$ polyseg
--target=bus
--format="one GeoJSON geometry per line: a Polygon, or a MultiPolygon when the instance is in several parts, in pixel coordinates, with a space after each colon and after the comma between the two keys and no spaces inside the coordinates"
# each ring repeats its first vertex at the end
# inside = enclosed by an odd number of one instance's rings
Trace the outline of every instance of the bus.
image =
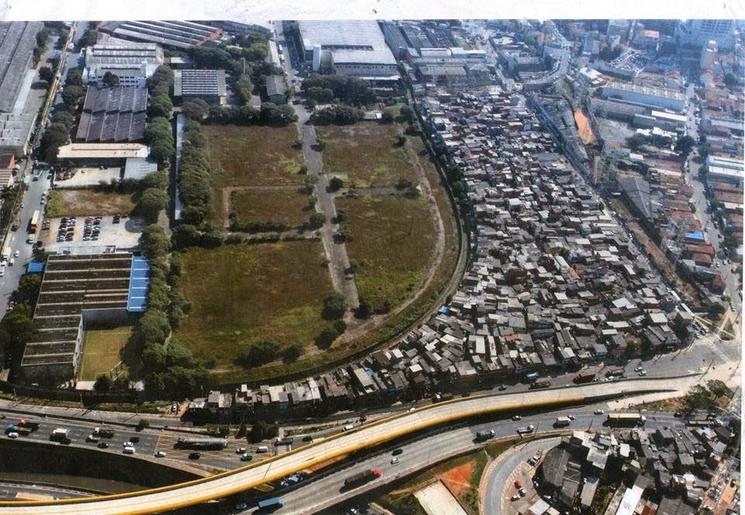
{"type": "Polygon", "coordinates": [[[32,234],[36,233],[40,219],[40,211],[36,209],[33,213],[28,225],[28,233],[32,234]]]}
{"type": "Polygon", "coordinates": [[[280,497],[275,497],[267,499],[258,502],[257,507],[259,512],[266,512],[273,511],[280,508],[284,506],[284,500],[280,497]]]}
{"type": "Polygon", "coordinates": [[[609,413],[607,417],[608,425],[617,427],[622,426],[640,426],[644,425],[646,421],[646,417],[638,413],[609,413]]]}
{"type": "Polygon", "coordinates": [[[614,368],[605,373],[607,377],[623,377],[625,374],[625,370],[622,368],[614,368]]]}
{"type": "Polygon", "coordinates": [[[199,438],[189,438],[179,437],[174,447],[184,449],[207,450],[213,449],[216,450],[227,448],[227,440],[223,438],[211,438],[207,437],[199,438]]]}

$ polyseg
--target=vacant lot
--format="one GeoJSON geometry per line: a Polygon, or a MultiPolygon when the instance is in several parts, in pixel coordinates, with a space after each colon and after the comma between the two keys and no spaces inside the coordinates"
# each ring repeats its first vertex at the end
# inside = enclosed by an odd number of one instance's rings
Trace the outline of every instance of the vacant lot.
{"type": "Polygon", "coordinates": [[[233,190],[230,195],[230,211],[237,214],[241,224],[256,222],[261,223],[283,224],[289,226],[296,226],[306,222],[315,211],[309,204],[310,197],[296,189],[289,188],[284,190],[233,190]]]}
{"type": "Polygon", "coordinates": [[[307,351],[315,351],[314,337],[331,324],[321,318],[323,299],[333,292],[322,247],[318,241],[298,241],[272,244],[251,245],[247,244],[226,245],[216,249],[192,249],[183,255],[183,289],[192,307],[177,334],[178,339],[188,346],[197,357],[215,361],[215,371],[222,379],[228,374],[235,379],[249,374],[239,368],[232,363],[240,352],[258,340],[270,339],[282,345],[297,342],[303,343],[307,351]]]}
{"type": "Polygon", "coordinates": [[[425,199],[421,197],[412,199],[401,196],[363,196],[356,198],[345,197],[337,199],[337,208],[346,212],[349,220],[345,223],[353,239],[346,245],[352,263],[357,267],[355,278],[360,297],[368,302],[376,310],[386,303],[392,308],[415,294],[425,279],[432,260],[436,237],[434,224],[425,199]]]}
{"type": "Polygon", "coordinates": [[[302,164],[302,151],[294,146],[298,139],[296,126],[292,124],[286,127],[278,128],[259,126],[203,125],[202,130],[208,142],[208,148],[214,180],[215,194],[215,213],[218,219],[222,219],[224,211],[222,191],[224,187],[294,185],[302,185],[306,176],[298,173],[302,164]]]}
{"type": "Polygon", "coordinates": [[[396,145],[397,134],[401,127],[397,124],[382,124],[375,122],[361,122],[350,126],[338,126],[318,127],[317,131],[325,140],[327,144],[323,151],[324,169],[329,174],[337,174],[346,180],[349,186],[363,187],[374,186],[394,186],[401,178],[416,183],[416,174],[404,148],[396,145]]]}
{"type": "Polygon", "coordinates": [[[89,381],[95,380],[98,375],[107,373],[120,362],[120,351],[126,344],[131,334],[132,326],[124,326],[115,328],[101,329],[86,329],[79,376],[80,380],[89,381]]]}
{"type": "Polygon", "coordinates": [[[134,207],[132,195],[106,192],[100,192],[90,189],[84,189],[72,190],[60,189],[51,191],[46,217],[51,218],[66,216],[90,216],[99,215],[103,216],[117,214],[128,215],[134,207]]]}

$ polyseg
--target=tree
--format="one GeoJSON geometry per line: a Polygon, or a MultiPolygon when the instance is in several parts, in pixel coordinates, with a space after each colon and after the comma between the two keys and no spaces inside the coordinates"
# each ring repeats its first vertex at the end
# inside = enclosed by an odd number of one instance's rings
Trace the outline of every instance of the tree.
{"type": "Polygon", "coordinates": [[[170,118],[173,107],[170,97],[166,94],[160,94],[152,98],[148,107],[148,115],[151,117],[161,117],[170,118]]]}
{"type": "Polygon", "coordinates": [[[241,351],[235,363],[247,368],[252,367],[258,367],[271,361],[277,357],[279,350],[279,344],[270,340],[261,340],[251,345],[247,351],[241,351]]]}
{"type": "Polygon", "coordinates": [[[729,88],[733,88],[737,83],[737,77],[731,72],[727,72],[724,77],[724,81],[725,85],[729,88]]]}
{"type": "Polygon", "coordinates": [[[330,328],[326,328],[319,333],[315,338],[315,342],[318,347],[322,349],[327,349],[339,335],[334,329],[330,328]]]}
{"type": "Polygon", "coordinates": [[[69,86],[70,85],[81,86],[83,85],[82,76],[82,70],[80,67],[76,67],[69,70],[68,71],[65,84],[69,86]]]}
{"type": "Polygon", "coordinates": [[[285,347],[282,351],[282,358],[285,363],[290,363],[295,361],[302,355],[303,349],[303,345],[299,342],[295,342],[285,347]]]}
{"type": "Polygon", "coordinates": [[[33,274],[25,274],[20,278],[18,288],[16,292],[16,302],[21,303],[26,303],[33,308],[35,305],[39,292],[41,284],[41,274],[35,273],[33,274]]]}
{"type": "Polygon", "coordinates": [[[403,105],[400,109],[400,114],[404,119],[407,123],[413,123],[416,119],[415,113],[412,107],[408,105],[403,105]]]}
{"type": "Polygon", "coordinates": [[[112,380],[108,374],[99,374],[96,379],[93,388],[98,393],[106,393],[110,391],[112,386],[112,380]]]}
{"type": "Polygon", "coordinates": [[[648,142],[648,138],[641,134],[636,134],[626,139],[627,145],[633,150],[637,150],[639,149],[648,142]]]}
{"type": "Polygon", "coordinates": [[[206,117],[209,111],[209,104],[205,101],[201,99],[196,99],[184,102],[182,106],[182,111],[185,116],[193,120],[201,120],[206,117]]]}
{"type": "Polygon", "coordinates": [[[107,87],[116,87],[120,85],[120,80],[118,76],[110,71],[106,71],[104,75],[102,80],[103,84],[107,87]]]}
{"type": "Polygon", "coordinates": [[[337,177],[332,177],[329,182],[329,191],[334,192],[338,191],[340,189],[344,186],[344,182],[341,178],[337,177]]]}
{"type": "Polygon", "coordinates": [[[146,344],[162,344],[166,339],[170,332],[170,324],[169,326],[167,315],[161,311],[154,309],[148,309],[139,321],[138,328],[138,333],[142,341],[146,344]]]}
{"type": "Polygon", "coordinates": [[[71,109],[76,108],[80,100],[84,97],[85,93],[83,87],[75,85],[68,85],[63,89],[62,96],[63,101],[67,107],[71,109]]]}
{"type": "Polygon", "coordinates": [[[390,124],[394,122],[394,115],[389,111],[387,110],[382,113],[380,121],[385,124],[390,124]]]}
{"type": "Polygon", "coordinates": [[[707,387],[716,400],[717,399],[723,396],[728,396],[728,397],[732,395],[732,391],[723,381],[714,379],[707,382],[707,387]]]}
{"type": "Polygon", "coordinates": [[[709,401],[708,392],[706,388],[700,385],[693,385],[684,398],[684,403],[688,411],[705,408],[709,405],[709,401]]]}
{"type": "Polygon", "coordinates": [[[333,294],[328,296],[324,300],[324,305],[322,313],[323,317],[328,320],[333,320],[342,318],[346,310],[344,297],[338,294],[333,294]]]}
{"type": "Polygon", "coordinates": [[[175,154],[175,149],[172,143],[165,141],[159,140],[152,144],[150,148],[150,157],[155,160],[162,165],[170,161],[171,157],[175,154]]]}
{"type": "Polygon", "coordinates": [[[157,219],[160,211],[166,207],[168,203],[168,194],[164,189],[148,188],[143,192],[135,209],[135,211],[146,219],[150,223],[154,223],[157,219]]]}
{"type": "Polygon", "coordinates": [[[144,419],[139,419],[137,426],[136,424],[136,429],[137,431],[141,431],[145,429],[150,427],[150,424],[148,420],[144,419]]]}
{"type": "Polygon", "coordinates": [[[361,319],[367,319],[371,314],[372,310],[370,305],[365,299],[360,298],[358,307],[354,311],[355,317],[361,319]]]}
{"type": "Polygon", "coordinates": [[[695,145],[695,141],[690,135],[685,135],[677,140],[675,146],[675,151],[680,153],[686,156],[691,152],[695,145]]]}
{"type": "Polygon", "coordinates": [[[163,228],[156,224],[151,224],[146,227],[140,237],[139,245],[145,257],[151,259],[156,259],[165,257],[170,248],[169,240],[163,228]]]}
{"type": "Polygon", "coordinates": [[[86,30],[80,40],[80,44],[83,46],[91,46],[96,44],[98,36],[98,32],[96,30],[92,30],[88,29],[90,30],[86,30]]]}
{"type": "Polygon", "coordinates": [[[326,220],[325,216],[321,213],[315,213],[310,216],[309,220],[308,225],[311,229],[317,229],[323,226],[326,220]]]}
{"type": "Polygon", "coordinates": [[[60,124],[68,128],[68,132],[71,129],[75,122],[75,118],[72,114],[67,111],[58,111],[53,115],[52,120],[52,124],[60,124]]]}
{"type": "Polygon", "coordinates": [[[253,443],[257,443],[267,439],[277,437],[279,428],[276,424],[269,423],[259,419],[252,427],[248,437],[249,441],[253,443]]]}
{"type": "Polygon", "coordinates": [[[51,82],[54,76],[54,72],[51,68],[47,66],[44,66],[39,69],[39,76],[40,80],[48,82],[51,82]]]}

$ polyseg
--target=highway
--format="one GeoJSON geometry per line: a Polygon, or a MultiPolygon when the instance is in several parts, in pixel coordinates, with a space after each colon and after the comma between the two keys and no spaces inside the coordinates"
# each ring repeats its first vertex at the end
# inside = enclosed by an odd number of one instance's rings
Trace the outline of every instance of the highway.
{"type": "MultiPolygon", "coordinates": [[[[594,415],[593,411],[601,405],[568,408],[523,416],[521,421],[514,421],[509,417],[495,421],[440,431],[424,437],[390,446],[383,452],[341,468],[317,480],[309,481],[284,494],[281,490],[273,491],[271,496],[281,496],[286,505],[274,513],[299,514],[312,514],[336,505],[369,490],[409,475],[445,459],[478,448],[483,444],[474,442],[477,431],[495,430],[495,438],[514,437],[518,427],[533,424],[537,433],[553,431],[552,424],[557,416],[572,414],[577,418],[566,430],[596,428],[601,426],[607,415],[594,415]],[[378,467],[383,471],[381,477],[365,485],[348,491],[342,489],[345,479],[353,474],[378,467]],[[398,463],[392,463],[393,456],[391,452],[394,448],[402,450],[398,463]]],[[[650,420],[649,427],[682,425],[682,421],[669,414],[661,414],[654,420],[650,420]]],[[[252,506],[246,513],[258,513],[252,506]]]]}
{"type": "Polygon", "coordinates": [[[388,442],[414,432],[476,416],[550,407],[556,407],[561,404],[598,402],[601,396],[627,396],[653,391],[685,391],[696,377],[687,377],[678,379],[641,379],[609,383],[597,383],[581,386],[539,390],[523,393],[469,397],[441,403],[407,412],[307,445],[257,464],[218,474],[214,476],[176,485],[125,494],[59,501],[53,503],[35,502],[0,502],[4,514],[31,513],[81,514],[146,513],[175,509],[229,496],[325,462],[333,458],[346,455],[361,449],[388,442]]]}

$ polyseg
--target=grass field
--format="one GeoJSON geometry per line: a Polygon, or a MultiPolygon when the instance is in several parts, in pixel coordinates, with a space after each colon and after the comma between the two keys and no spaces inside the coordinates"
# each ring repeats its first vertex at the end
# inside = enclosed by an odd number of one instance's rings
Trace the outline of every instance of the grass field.
{"type": "Polygon", "coordinates": [[[108,373],[120,360],[120,350],[127,343],[132,331],[131,325],[113,328],[103,329],[86,329],[79,375],[79,380],[95,380],[98,375],[108,373]]]}
{"type": "Polygon", "coordinates": [[[317,127],[317,132],[328,142],[323,152],[324,168],[327,174],[337,174],[346,180],[347,185],[359,187],[380,186],[393,186],[401,179],[416,182],[416,174],[408,158],[405,149],[396,145],[397,134],[401,126],[397,124],[382,124],[375,122],[360,122],[354,125],[317,127]]]}
{"type": "Polygon", "coordinates": [[[412,296],[425,280],[427,271],[431,264],[436,238],[435,229],[426,200],[422,197],[412,199],[401,196],[363,196],[356,198],[345,197],[336,199],[337,209],[344,210],[348,216],[346,224],[353,238],[347,245],[350,261],[357,266],[355,278],[360,298],[366,300],[375,310],[387,300],[391,308],[412,296]]]}
{"type": "Polygon", "coordinates": [[[306,222],[315,211],[309,204],[309,196],[295,189],[290,188],[286,190],[271,190],[267,191],[247,190],[235,190],[230,193],[230,211],[236,213],[241,223],[259,222],[266,223],[284,224],[290,226],[296,226],[306,222]]]}
{"type": "Polygon", "coordinates": [[[215,216],[222,221],[224,209],[222,195],[222,188],[232,186],[257,186],[300,185],[304,184],[305,176],[298,173],[303,162],[301,150],[292,146],[299,140],[295,124],[291,124],[286,127],[279,128],[260,126],[202,125],[202,131],[207,139],[215,190],[215,216]]]}
{"type": "Polygon", "coordinates": [[[192,307],[176,334],[179,340],[188,346],[198,358],[215,359],[217,376],[243,377],[249,372],[233,365],[233,360],[254,342],[263,339],[270,339],[283,345],[298,341],[304,344],[307,351],[315,350],[314,337],[330,324],[321,318],[322,300],[333,292],[321,243],[317,241],[296,241],[273,244],[250,245],[246,244],[226,245],[216,249],[192,249],[183,255],[183,290],[192,307]]]}
{"type": "Polygon", "coordinates": [[[61,190],[52,190],[47,209],[47,218],[55,218],[65,216],[89,216],[99,215],[103,216],[117,214],[128,215],[134,207],[132,195],[106,192],[99,192],[89,189],[65,189],[61,190]]]}

